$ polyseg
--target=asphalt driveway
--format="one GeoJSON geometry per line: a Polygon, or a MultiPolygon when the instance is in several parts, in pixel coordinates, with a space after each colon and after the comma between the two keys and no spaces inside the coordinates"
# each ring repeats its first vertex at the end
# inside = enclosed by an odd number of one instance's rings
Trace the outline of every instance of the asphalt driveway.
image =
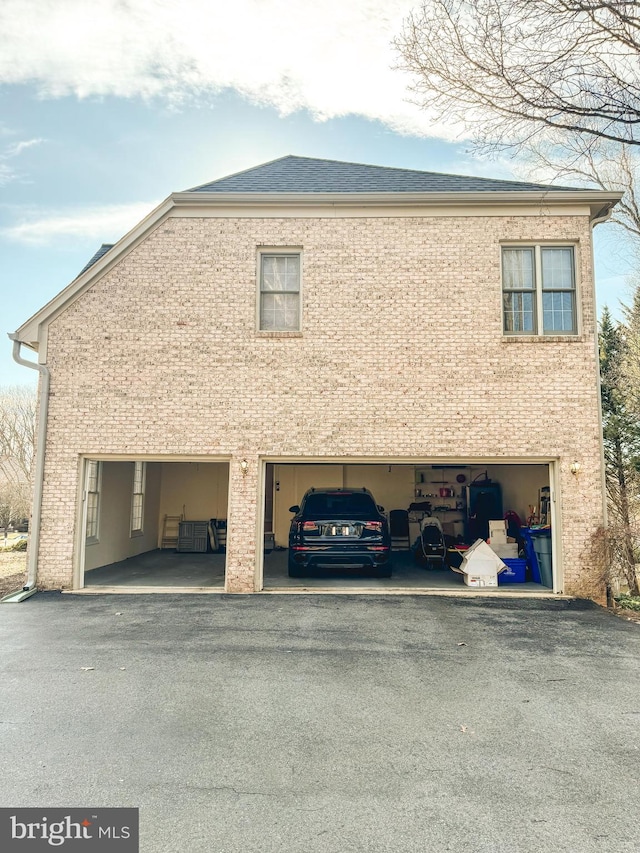
{"type": "Polygon", "coordinates": [[[640,748],[640,625],[625,622],[588,603],[399,596],[71,596],[40,594],[20,604],[0,606],[1,691],[0,696],[0,806],[140,807],[141,852],[148,853],[346,853],[350,851],[538,853],[635,853],[640,847],[637,813],[640,748]]]}

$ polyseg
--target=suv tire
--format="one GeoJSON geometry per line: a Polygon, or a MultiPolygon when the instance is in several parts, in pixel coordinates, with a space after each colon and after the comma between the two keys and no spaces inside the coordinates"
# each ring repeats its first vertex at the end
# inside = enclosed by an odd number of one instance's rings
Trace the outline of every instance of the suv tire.
{"type": "Polygon", "coordinates": [[[306,573],[304,568],[296,564],[289,560],[288,565],[288,576],[291,578],[300,578],[305,577],[306,573]]]}

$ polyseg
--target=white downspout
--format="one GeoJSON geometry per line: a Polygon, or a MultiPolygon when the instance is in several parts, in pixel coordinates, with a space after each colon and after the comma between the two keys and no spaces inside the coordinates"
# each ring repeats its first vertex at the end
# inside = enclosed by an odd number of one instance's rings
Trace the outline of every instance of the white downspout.
{"type": "Polygon", "coordinates": [[[603,419],[601,385],[599,339],[599,319],[595,310],[596,294],[595,269],[595,261],[593,231],[597,225],[605,222],[610,218],[612,211],[612,206],[608,206],[591,220],[591,262],[593,273],[593,289],[595,324],[594,336],[595,342],[596,377],[596,390],[598,405],[598,414],[600,437],[601,476],[602,505],[604,528],[608,528],[608,510],[606,492],[606,468],[603,435],[603,419]]]}
{"type": "Polygon", "coordinates": [[[30,537],[27,567],[27,578],[23,591],[35,590],[36,585],[41,521],[41,512],[44,472],[45,449],[47,433],[50,373],[46,365],[32,362],[21,357],[20,352],[22,344],[14,335],[8,334],[13,343],[13,358],[19,364],[37,370],[40,375],[40,381],[38,415],[38,426],[36,442],[36,453],[34,469],[34,485],[32,511],[30,527],[30,537]]]}

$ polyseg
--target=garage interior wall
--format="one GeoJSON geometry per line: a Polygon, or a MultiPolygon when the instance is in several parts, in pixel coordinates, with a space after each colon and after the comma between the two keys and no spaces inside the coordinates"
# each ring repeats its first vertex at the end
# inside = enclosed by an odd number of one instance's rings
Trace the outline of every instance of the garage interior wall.
{"type": "Polygon", "coordinates": [[[159,510],[161,520],[166,515],[183,516],[187,520],[227,519],[227,514],[229,479],[229,463],[199,462],[190,462],[171,462],[161,463],[162,472],[159,510]]]}
{"type": "MultiPolygon", "coordinates": [[[[501,485],[504,511],[514,510],[525,524],[530,505],[538,505],[538,489],[549,485],[549,469],[547,464],[500,464],[447,466],[426,464],[317,464],[282,463],[274,465],[274,530],[276,546],[287,547],[291,515],[289,507],[300,503],[303,495],[310,487],[365,487],[372,492],[377,502],[382,505],[387,513],[393,509],[407,509],[412,501],[422,499],[415,494],[417,470],[426,473],[423,491],[425,495],[438,489],[438,485],[455,484],[457,474],[465,474],[465,485],[485,475],[501,485]]],[[[436,505],[439,499],[424,497],[436,505]]]]}
{"type": "Polygon", "coordinates": [[[549,485],[549,465],[499,464],[501,465],[489,465],[471,469],[473,478],[480,472],[487,471],[487,476],[494,481],[501,483],[504,510],[514,510],[525,524],[530,505],[536,506],[538,502],[538,490],[549,485]]]}
{"type": "Polygon", "coordinates": [[[164,515],[183,515],[186,520],[226,519],[228,498],[228,463],[190,462],[146,462],[143,533],[132,536],[130,530],[134,463],[130,461],[103,461],[101,477],[98,542],[86,542],[84,572],[157,549],[160,545],[164,515]]]}
{"type": "Polygon", "coordinates": [[[161,463],[148,463],[146,469],[143,531],[142,535],[131,536],[131,514],[134,462],[102,462],[99,521],[98,531],[99,541],[95,543],[87,542],[85,550],[85,571],[104,566],[155,549],[158,543],[160,498],[161,463]]]}

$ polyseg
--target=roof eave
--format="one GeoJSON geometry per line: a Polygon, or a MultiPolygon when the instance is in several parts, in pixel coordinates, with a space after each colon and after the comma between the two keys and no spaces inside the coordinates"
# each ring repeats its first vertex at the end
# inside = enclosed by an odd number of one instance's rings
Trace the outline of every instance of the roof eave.
{"type": "Polygon", "coordinates": [[[439,207],[445,206],[460,207],[513,205],[518,206],[536,205],[545,207],[580,204],[589,206],[592,218],[601,217],[604,211],[610,211],[622,197],[623,193],[597,190],[546,190],[530,190],[454,192],[346,192],[337,193],[323,192],[206,192],[202,191],[173,193],[171,197],[177,207],[254,206],[299,206],[303,207],[322,206],[378,206],[398,207],[406,206],[439,207]]]}

